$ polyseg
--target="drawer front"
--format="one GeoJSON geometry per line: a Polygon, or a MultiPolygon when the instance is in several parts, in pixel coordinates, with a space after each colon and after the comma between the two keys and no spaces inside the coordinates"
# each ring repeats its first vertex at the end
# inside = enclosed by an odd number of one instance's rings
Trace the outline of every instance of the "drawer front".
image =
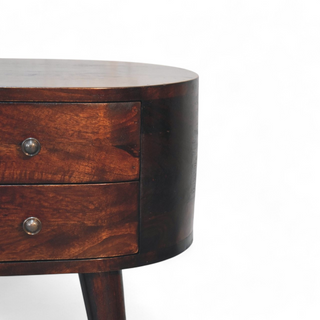
{"type": "Polygon", "coordinates": [[[139,179],[140,147],[140,102],[129,102],[126,103],[0,103],[0,184],[31,183],[76,183],[132,181],[139,179]],[[32,157],[30,152],[26,155],[23,151],[28,151],[23,143],[28,138],[35,138],[39,143],[40,152],[32,157]]]}
{"type": "Polygon", "coordinates": [[[94,258],[133,254],[138,252],[138,204],[139,182],[128,182],[127,183],[67,185],[0,186],[0,261],[15,261],[94,258]],[[30,217],[36,217],[41,223],[42,227],[39,233],[33,235],[27,234],[26,225],[22,223],[30,217]]]}

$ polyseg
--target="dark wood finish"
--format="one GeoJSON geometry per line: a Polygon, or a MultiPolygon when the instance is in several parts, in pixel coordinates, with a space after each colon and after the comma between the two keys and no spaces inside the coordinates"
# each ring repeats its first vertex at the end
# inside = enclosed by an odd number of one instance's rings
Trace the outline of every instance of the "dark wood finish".
{"type": "Polygon", "coordinates": [[[131,103],[124,103],[0,103],[0,183],[4,184],[27,183],[78,183],[127,181],[139,179],[140,135],[140,102],[131,103]],[[30,137],[38,139],[41,144],[41,150],[39,154],[30,158],[22,153],[21,146],[22,141],[30,137]]]}
{"type": "Polygon", "coordinates": [[[197,160],[198,116],[197,99],[197,82],[190,83],[188,92],[184,95],[173,98],[149,100],[143,100],[142,128],[141,173],[141,217],[140,252],[144,253],[157,250],[161,248],[172,247],[192,234],[193,226],[193,216],[195,196],[196,168],[197,160]]]}
{"type": "Polygon", "coordinates": [[[66,60],[16,59],[0,59],[0,85],[3,89],[16,88],[30,88],[34,93],[44,88],[53,89],[65,89],[67,94],[70,88],[90,89],[113,88],[125,88],[140,87],[166,85],[172,83],[178,83],[195,79],[198,76],[193,72],[183,69],[172,67],[151,64],[137,63],[102,61],[66,60]]]}
{"type": "Polygon", "coordinates": [[[123,291],[122,272],[120,271],[113,271],[115,272],[101,273],[97,273],[79,274],[80,281],[88,318],[88,320],[126,320],[125,312],[124,295],[123,291]]]}
{"type": "Polygon", "coordinates": [[[188,83],[197,79],[197,74],[187,70],[177,68],[155,65],[136,63],[97,61],[48,60],[34,60],[0,59],[0,101],[22,101],[85,102],[128,101],[135,101],[143,99],[150,100],[168,98],[172,98],[186,94],[188,89],[188,83]]]}
{"type": "Polygon", "coordinates": [[[192,242],[192,236],[197,146],[198,79],[195,73],[181,69],[159,66],[126,63],[78,61],[14,60],[0,60],[0,101],[59,102],[87,103],[98,102],[124,102],[141,101],[140,214],[139,237],[139,253],[118,257],[91,259],[55,261],[8,262],[0,263],[0,275],[24,274],[59,273],[71,272],[86,273],[112,271],[157,262],[175,256],[189,247],[192,242]]]}
{"type": "Polygon", "coordinates": [[[138,204],[139,186],[138,182],[125,183],[72,185],[0,186],[0,261],[72,259],[109,257],[138,253],[138,204]],[[24,232],[22,224],[25,219],[34,216],[42,221],[42,230],[36,235],[29,235],[24,232]]]}
{"type": "Polygon", "coordinates": [[[38,261],[10,262],[0,263],[0,275],[29,275],[52,274],[75,273],[92,273],[113,271],[147,265],[168,259],[178,255],[191,246],[193,239],[193,234],[190,234],[187,238],[179,242],[172,246],[145,253],[140,253],[118,257],[114,257],[94,259],[87,259],[67,260],[61,261],[57,260],[51,261],[38,261]]]}
{"type": "Polygon", "coordinates": [[[20,60],[0,59],[0,185],[0,275],[16,275],[58,273],[79,273],[80,280],[89,320],[125,320],[125,313],[121,269],[144,265],[168,259],[186,250],[192,244],[197,153],[198,77],[195,73],[181,69],[161,66],[120,62],[45,60],[20,60]],[[30,137],[38,139],[43,147],[36,157],[26,157],[20,150],[21,141],[30,137]],[[33,215],[41,220],[43,225],[41,232],[33,236],[27,235],[22,228],[23,220],[33,215]]]}

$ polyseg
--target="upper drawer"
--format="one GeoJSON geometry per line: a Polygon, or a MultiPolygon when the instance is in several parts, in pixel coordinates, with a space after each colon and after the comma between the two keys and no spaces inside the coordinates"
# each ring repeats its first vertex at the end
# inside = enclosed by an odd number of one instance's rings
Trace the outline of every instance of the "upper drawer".
{"type": "Polygon", "coordinates": [[[73,183],[96,182],[110,182],[135,180],[139,179],[140,147],[140,102],[128,102],[126,103],[0,103],[0,184],[29,183],[73,183]],[[40,152],[35,156],[30,157],[23,153],[21,144],[26,139],[31,137],[37,139],[41,146],[40,152]]]}

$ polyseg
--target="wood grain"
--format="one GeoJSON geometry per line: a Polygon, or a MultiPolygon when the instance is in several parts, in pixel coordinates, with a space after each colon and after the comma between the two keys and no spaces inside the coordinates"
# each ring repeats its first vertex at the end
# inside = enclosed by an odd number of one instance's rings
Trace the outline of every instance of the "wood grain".
{"type": "Polygon", "coordinates": [[[147,99],[171,98],[180,95],[184,95],[188,88],[188,83],[198,78],[196,73],[183,69],[157,65],[137,63],[106,61],[47,60],[31,59],[0,59],[0,101],[63,102],[95,102],[118,101],[138,101],[142,98],[147,99]]]}
{"type": "Polygon", "coordinates": [[[198,120],[198,78],[196,74],[185,70],[160,66],[147,66],[142,64],[81,62],[77,71],[77,62],[71,61],[60,62],[34,61],[11,61],[3,71],[0,66],[0,79],[10,79],[9,85],[0,87],[0,101],[21,101],[40,102],[71,102],[76,103],[141,101],[141,140],[139,193],[140,197],[139,250],[136,254],[93,259],[38,261],[11,261],[0,263],[0,275],[60,273],[87,273],[113,271],[144,265],[165,260],[181,253],[191,245],[193,238],[193,223],[197,154],[198,120]],[[63,65],[62,79],[58,80],[61,67],[63,65]],[[87,79],[84,75],[84,70],[89,74],[87,79]],[[98,80],[93,80],[96,74],[98,80]],[[20,72],[18,66],[22,67],[20,72]]]}
{"type": "Polygon", "coordinates": [[[129,183],[70,185],[25,186],[0,186],[0,261],[7,261],[73,259],[107,257],[133,254],[138,251],[138,199],[139,183],[134,181],[129,183]],[[25,219],[34,216],[42,221],[42,230],[36,235],[28,235],[23,231],[22,224],[25,219]]]}
{"type": "Polygon", "coordinates": [[[144,253],[138,252],[137,254],[127,255],[119,257],[114,257],[94,259],[87,259],[65,260],[61,261],[57,260],[45,261],[47,260],[16,262],[12,261],[0,263],[0,275],[30,275],[51,274],[74,273],[94,273],[114,271],[148,265],[174,257],[180,254],[191,246],[193,239],[193,234],[190,234],[188,237],[180,241],[169,247],[166,247],[144,253]]]}
{"type": "Polygon", "coordinates": [[[139,179],[140,145],[140,102],[134,103],[76,103],[72,104],[56,103],[0,103],[0,183],[4,184],[27,183],[71,183],[127,181],[139,179]],[[30,137],[38,139],[41,144],[41,152],[32,158],[24,155],[21,149],[21,142],[30,137]]]}

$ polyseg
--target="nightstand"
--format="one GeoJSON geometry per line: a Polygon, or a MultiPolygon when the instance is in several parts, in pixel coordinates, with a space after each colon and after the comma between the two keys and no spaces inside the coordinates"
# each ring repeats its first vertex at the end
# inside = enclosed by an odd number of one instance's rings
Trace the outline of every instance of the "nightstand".
{"type": "Polygon", "coordinates": [[[197,153],[198,76],[193,72],[177,68],[135,63],[96,61],[0,59],[0,219],[0,275],[24,275],[68,273],[78,273],[89,320],[124,320],[125,316],[121,270],[162,261],[181,253],[191,245],[193,222],[197,153]]]}

